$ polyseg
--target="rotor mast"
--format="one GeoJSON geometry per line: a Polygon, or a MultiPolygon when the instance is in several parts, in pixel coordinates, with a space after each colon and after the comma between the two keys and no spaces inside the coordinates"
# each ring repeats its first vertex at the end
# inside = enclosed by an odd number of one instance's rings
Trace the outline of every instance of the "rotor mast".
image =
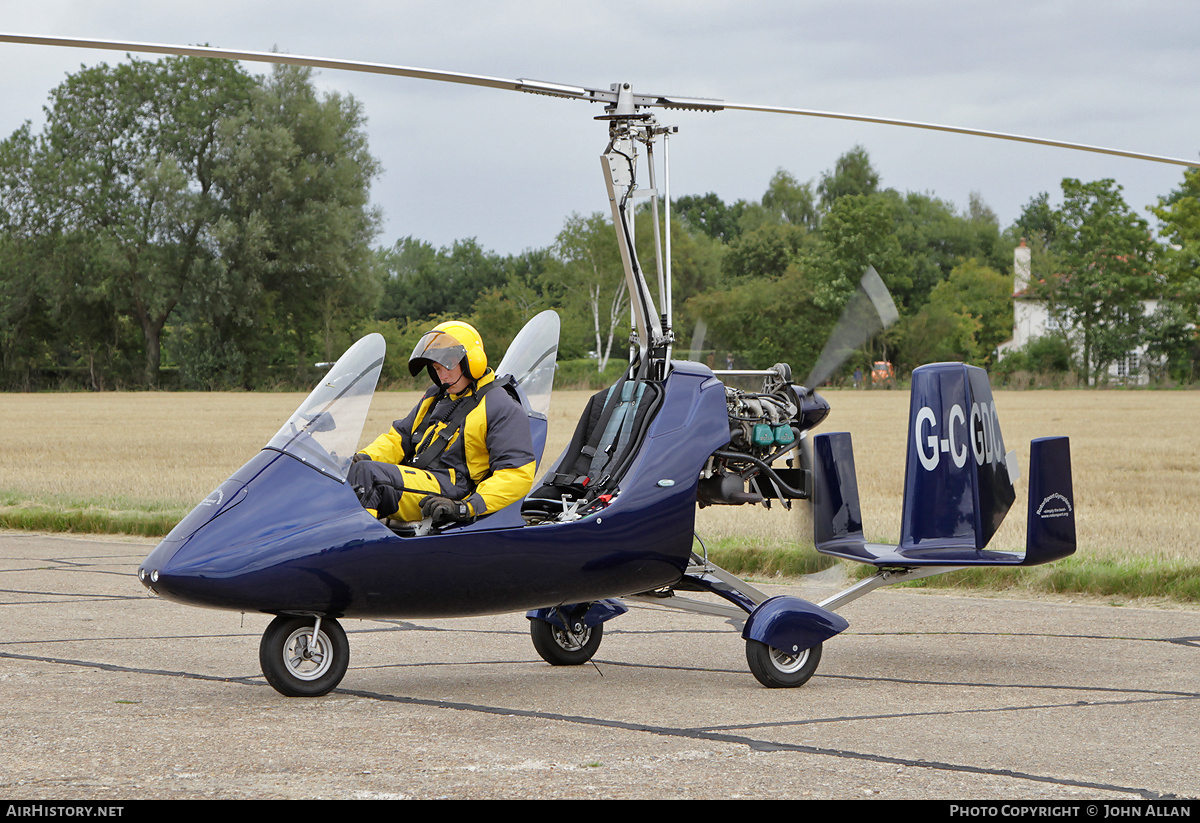
{"type": "Polygon", "coordinates": [[[633,326],[630,338],[630,362],[638,379],[663,380],[668,372],[674,338],[672,326],[669,196],[669,167],[666,150],[667,136],[679,129],[658,124],[652,113],[639,111],[646,103],[636,99],[629,83],[612,84],[615,99],[606,108],[606,114],[595,118],[609,122],[609,143],[600,158],[631,303],[633,326]],[[637,254],[634,224],[636,201],[645,198],[650,202],[658,296],[663,305],[660,313],[637,254]],[[664,193],[661,197],[656,185],[654,143],[661,137],[663,141],[664,193]],[[648,172],[648,188],[638,186],[638,154],[644,145],[648,172]],[[660,222],[660,199],[665,213],[665,244],[660,222]]]}

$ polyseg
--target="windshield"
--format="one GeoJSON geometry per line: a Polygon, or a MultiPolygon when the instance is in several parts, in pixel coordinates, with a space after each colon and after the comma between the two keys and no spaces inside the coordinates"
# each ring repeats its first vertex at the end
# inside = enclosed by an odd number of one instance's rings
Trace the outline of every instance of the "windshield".
{"type": "Polygon", "coordinates": [[[544,417],[548,414],[556,362],[560,327],[559,317],[553,310],[547,310],[532,318],[513,340],[496,371],[497,376],[511,374],[521,386],[532,411],[544,417]]]}
{"type": "Polygon", "coordinates": [[[362,338],[343,354],[303,403],[268,443],[266,447],[284,452],[339,480],[345,480],[350,462],[359,442],[374,391],[381,372],[386,345],[382,335],[375,333],[362,338]]]}

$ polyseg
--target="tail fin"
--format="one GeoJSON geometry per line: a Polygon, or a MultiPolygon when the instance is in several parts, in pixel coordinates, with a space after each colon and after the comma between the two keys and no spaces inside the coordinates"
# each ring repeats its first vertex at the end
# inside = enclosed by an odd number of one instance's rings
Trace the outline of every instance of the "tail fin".
{"type": "Polygon", "coordinates": [[[1027,549],[1023,565],[1035,565],[1049,562],[1074,554],[1076,547],[1075,508],[1073,491],[1069,442],[1067,437],[1036,438],[1031,444],[1030,477],[1027,529],[1027,549]]]}
{"type": "Polygon", "coordinates": [[[910,408],[909,435],[900,548],[921,547],[932,541],[948,541],[956,547],[985,548],[1014,501],[1015,465],[1010,469],[986,371],[959,363],[940,363],[920,367],[913,372],[910,408]]]}
{"type": "Polygon", "coordinates": [[[913,373],[906,472],[900,546],[868,544],[864,538],[850,436],[844,432],[813,437],[813,513],[817,551],[877,565],[1031,565],[1048,562],[1075,552],[1074,508],[1068,438],[1042,438],[1031,443],[1028,535],[1025,554],[985,550],[1015,499],[1016,462],[1013,453],[1006,453],[986,371],[956,362],[922,366],[913,373]]]}

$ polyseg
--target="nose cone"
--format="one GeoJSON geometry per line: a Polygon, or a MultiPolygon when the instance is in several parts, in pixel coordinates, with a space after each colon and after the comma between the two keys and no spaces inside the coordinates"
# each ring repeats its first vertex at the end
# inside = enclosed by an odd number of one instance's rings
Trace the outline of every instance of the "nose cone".
{"type": "Polygon", "coordinates": [[[141,564],[138,570],[139,580],[150,590],[163,594],[157,588],[164,570],[179,549],[195,534],[217,518],[227,514],[247,497],[246,482],[238,476],[256,461],[251,461],[244,469],[223,483],[199,504],[182,520],[172,530],[141,564]]]}
{"type": "Polygon", "coordinates": [[[289,456],[265,449],[192,511],[145,559],[139,569],[139,579],[153,592],[171,600],[192,605],[248,611],[334,613],[344,608],[351,595],[337,581],[319,570],[324,556],[350,546],[385,538],[391,534],[362,508],[350,488],[289,456]]]}
{"type": "Polygon", "coordinates": [[[798,417],[801,430],[806,431],[811,430],[824,421],[829,414],[831,408],[829,402],[818,394],[802,390],[797,392],[799,396],[801,405],[798,417]]]}

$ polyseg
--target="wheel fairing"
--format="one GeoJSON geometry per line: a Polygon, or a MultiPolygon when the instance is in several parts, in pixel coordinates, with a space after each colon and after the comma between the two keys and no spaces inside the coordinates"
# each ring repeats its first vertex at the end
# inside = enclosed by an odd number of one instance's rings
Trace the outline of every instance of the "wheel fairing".
{"type": "Polygon", "coordinates": [[[848,621],[839,615],[796,597],[785,595],[769,599],[758,606],[748,619],[742,633],[743,638],[756,640],[773,648],[792,653],[815,646],[843,631],[849,626],[848,621]]]}

